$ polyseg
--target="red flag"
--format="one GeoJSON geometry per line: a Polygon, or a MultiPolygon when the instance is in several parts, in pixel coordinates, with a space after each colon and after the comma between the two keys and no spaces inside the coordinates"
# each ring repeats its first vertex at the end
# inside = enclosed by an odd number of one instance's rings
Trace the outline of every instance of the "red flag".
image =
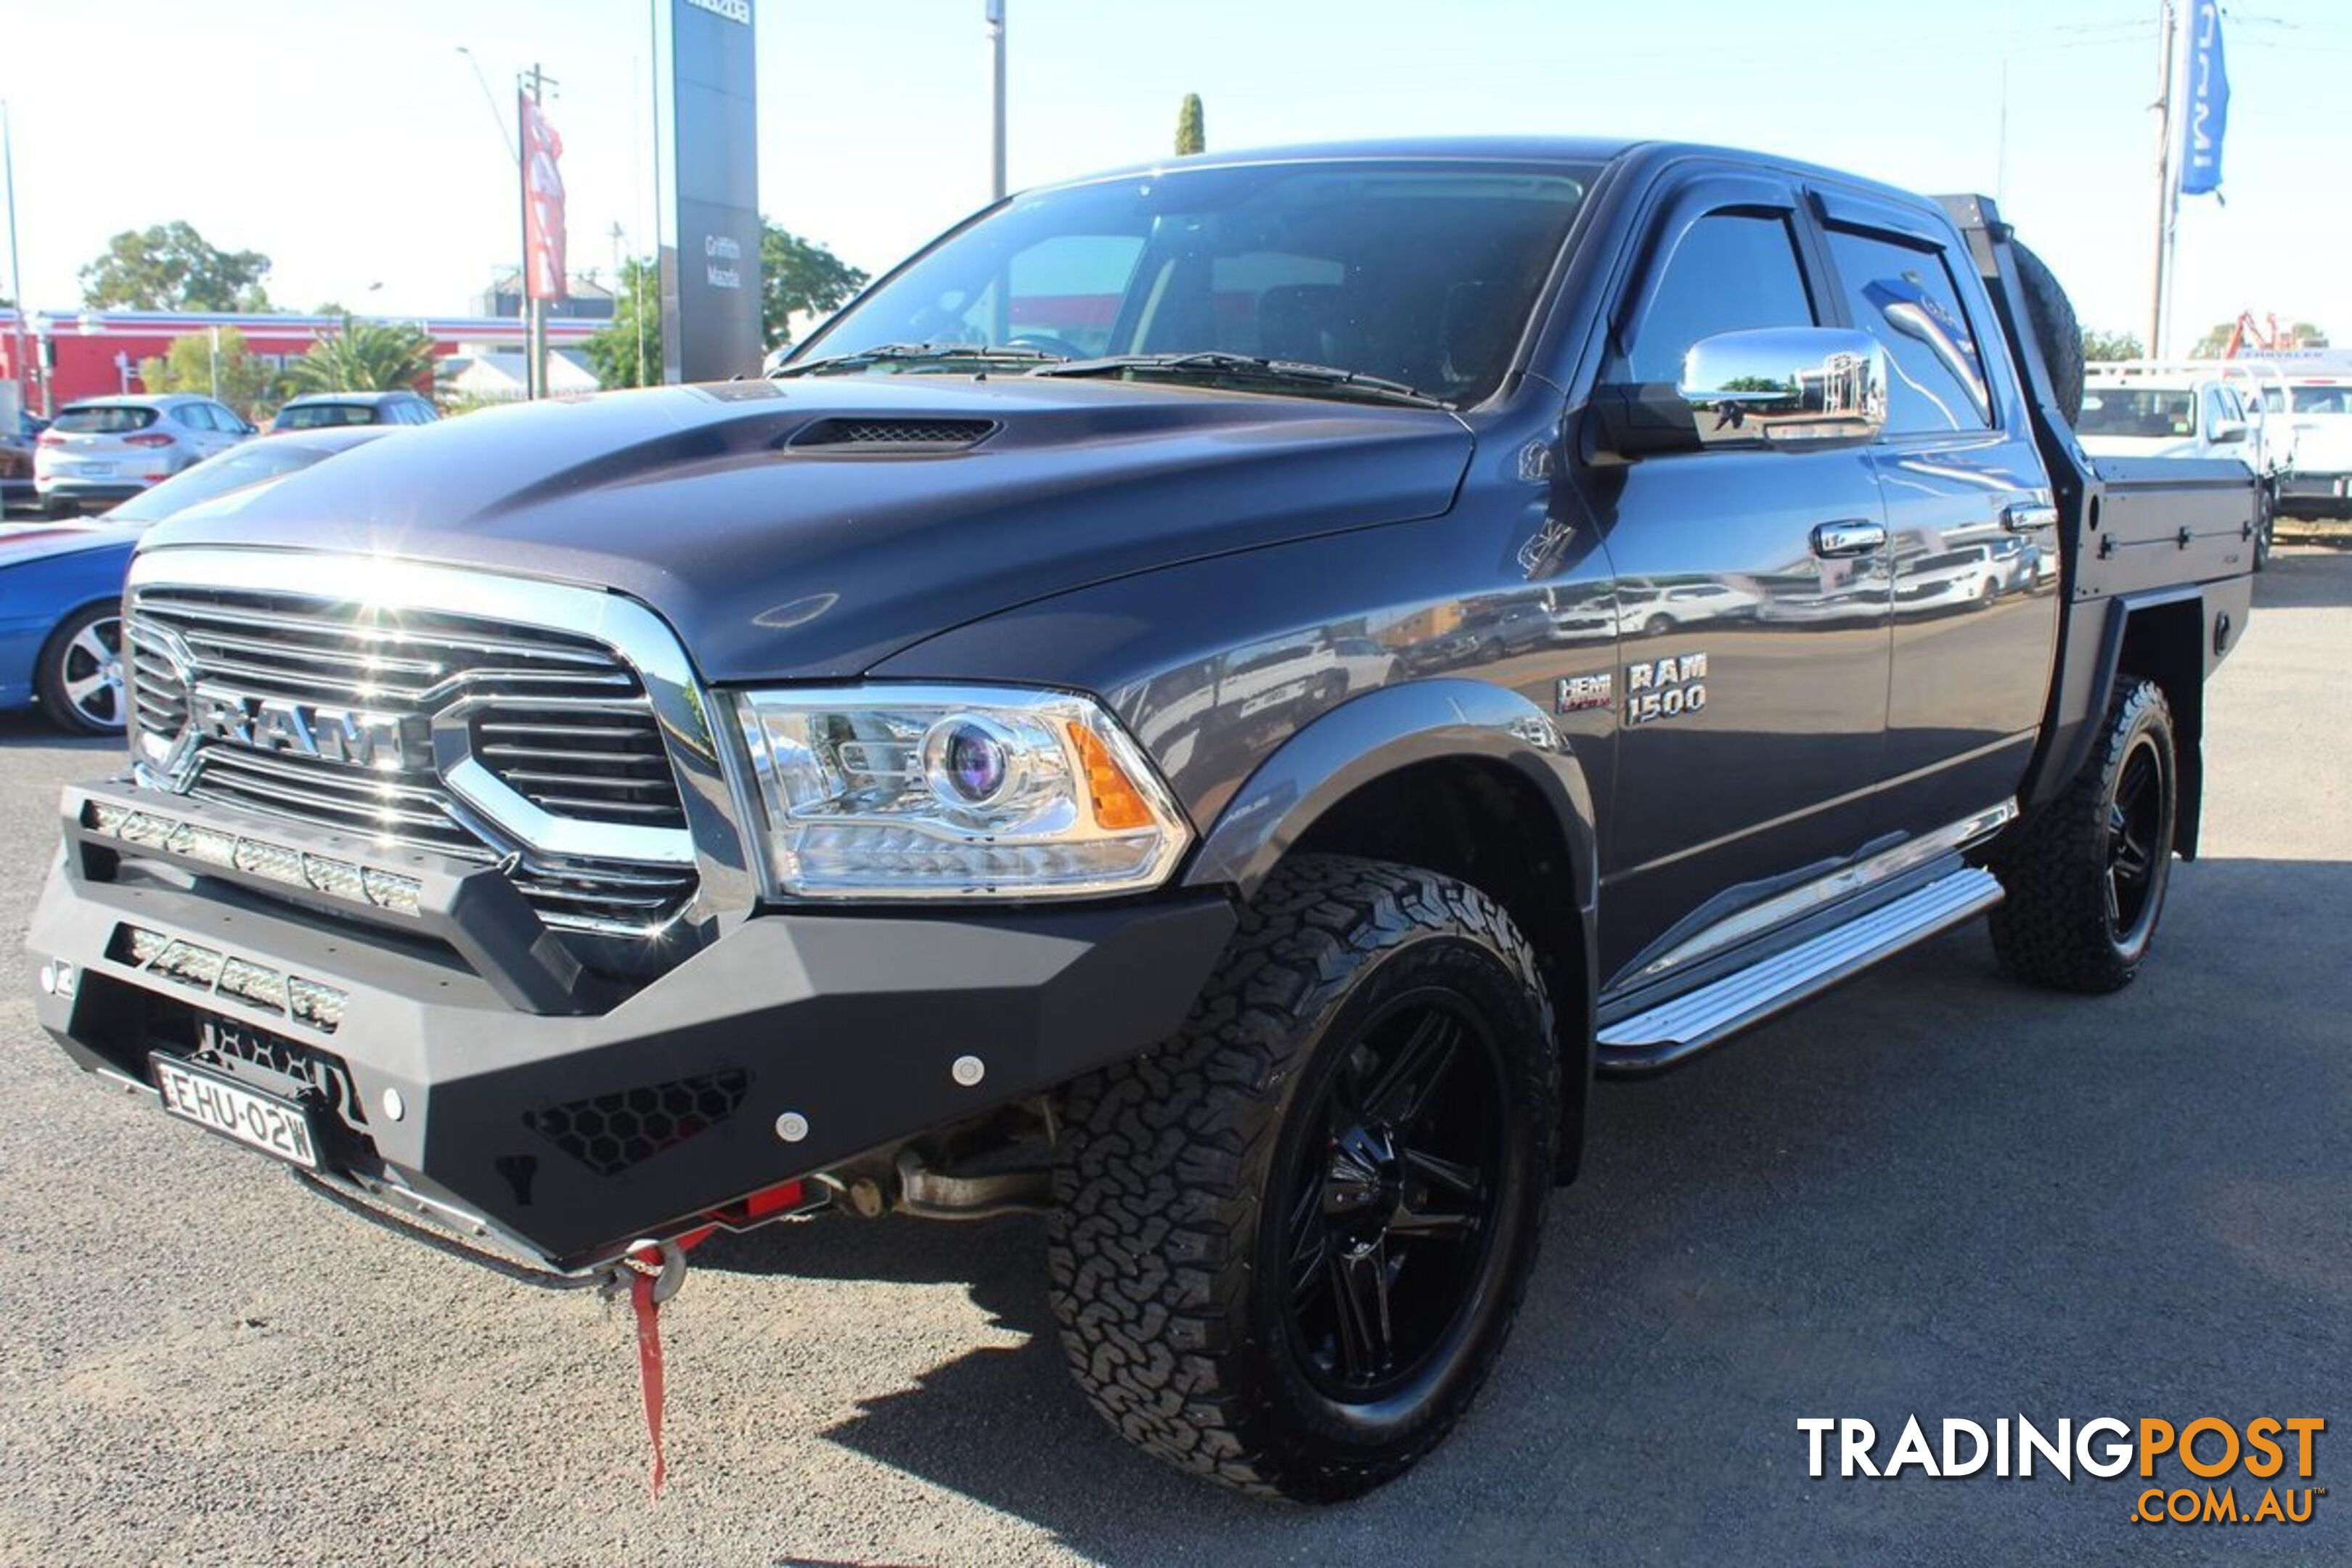
{"type": "Polygon", "coordinates": [[[561,139],[528,94],[520,95],[523,142],[526,223],[526,292],[530,299],[553,300],[567,298],[565,245],[564,190],[558,163],[562,149],[561,139]]]}

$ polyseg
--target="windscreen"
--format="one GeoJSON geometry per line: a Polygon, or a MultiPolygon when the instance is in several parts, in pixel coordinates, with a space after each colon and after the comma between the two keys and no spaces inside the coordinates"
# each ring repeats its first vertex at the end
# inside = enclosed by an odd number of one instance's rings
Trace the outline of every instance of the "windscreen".
{"type": "Polygon", "coordinates": [[[1453,403],[1476,402],[1500,383],[1534,304],[1559,256],[1592,172],[1446,163],[1321,163],[1176,170],[1030,195],[951,235],[857,301],[794,359],[850,354],[898,344],[1009,344],[1076,360],[1110,355],[1221,353],[1328,366],[1400,382],[1453,403]]]}
{"type": "Polygon", "coordinates": [[[373,405],[361,404],[308,404],[283,407],[273,423],[273,428],[278,430],[296,430],[367,425],[377,421],[380,413],[373,405]]]}
{"type": "Polygon", "coordinates": [[[2087,392],[2075,427],[2081,435],[2169,439],[2193,436],[2196,428],[2196,401],[2193,393],[2185,390],[2128,389],[2095,386],[2087,392]]]}
{"type": "Polygon", "coordinates": [[[151,407],[110,405],[105,405],[69,407],[59,413],[52,427],[60,432],[73,434],[118,434],[140,430],[154,424],[159,416],[157,411],[151,407]]]}
{"type": "Polygon", "coordinates": [[[271,442],[255,442],[206,460],[119,505],[106,514],[109,521],[152,522],[195,505],[310,466],[331,454],[312,447],[271,442]]]}

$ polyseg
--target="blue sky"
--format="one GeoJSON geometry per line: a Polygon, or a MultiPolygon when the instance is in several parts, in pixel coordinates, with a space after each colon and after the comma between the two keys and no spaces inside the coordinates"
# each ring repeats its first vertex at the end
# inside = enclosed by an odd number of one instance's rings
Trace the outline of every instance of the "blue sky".
{"type": "MultiPolygon", "coordinates": [[[[1012,0],[1012,176],[1017,186],[1165,153],[1183,92],[1202,93],[1213,148],[1397,133],[1549,132],[1670,136],[1759,146],[1930,191],[1988,189],[2068,283],[2087,322],[2138,331],[2146,318],[2152,217],[2157,0],[1986,0],[1932,5],[1693,0],[1012,0]]],[[[0,93],[13,107],[26,293],[37,308],[76,304],[75,272],[116,230],[184,216],[215,243],[273,256],[272,297],[299,309],[330,299],[393,313],[456,312],[516,250],[516,200],[497,124],[457,45],[471,48],[502,95],[516,68],[536,58],[562,83],[549,112],[565,140],[572,268],[611,268],[615,247],[646,249],[651,230],[646,0],[0,0],[0,93]]],[[[979,0],[754,0],[760,17],[762,204],[772,217],[877,269],[988,197],[988,58],[979,0]]],[[[2352,150],[2352,7],[2325,0],[2257,0],[2231,9],[2232,104],[2225,205],[2191,198],[2180,222],[2175,322],[2179,344],[2242,308],[2315,320],[2352,342],[2352,208],[2344,171],[2352,150]]]]}

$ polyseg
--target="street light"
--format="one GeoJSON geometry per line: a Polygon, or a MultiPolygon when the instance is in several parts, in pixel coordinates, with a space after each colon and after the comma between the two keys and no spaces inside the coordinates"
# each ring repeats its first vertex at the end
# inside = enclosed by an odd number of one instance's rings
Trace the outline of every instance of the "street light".
{"type": "Polygon", "coordinates": [[[1007,194],[1006,123],[1006,0],[984,0],[986,29],[993,46],[993,78],[992,192],[994,200],[1002,201],[1007,194]]]}

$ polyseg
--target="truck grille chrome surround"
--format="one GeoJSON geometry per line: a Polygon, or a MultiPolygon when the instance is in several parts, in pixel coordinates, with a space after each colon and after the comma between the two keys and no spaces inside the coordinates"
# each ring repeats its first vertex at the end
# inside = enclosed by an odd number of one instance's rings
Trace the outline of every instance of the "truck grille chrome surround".
{"type": "Polygon", "coordinates": [[[657,616],[617,594],[395,561],[293,552],[193,548],[146,552],[136,561],[125,599],[134,702],[131,746],[140,782],[203,801],[501,868],[549,926],[605,937],[641,939],[750,901],[724,771],[682,650],[657,616]]]}

